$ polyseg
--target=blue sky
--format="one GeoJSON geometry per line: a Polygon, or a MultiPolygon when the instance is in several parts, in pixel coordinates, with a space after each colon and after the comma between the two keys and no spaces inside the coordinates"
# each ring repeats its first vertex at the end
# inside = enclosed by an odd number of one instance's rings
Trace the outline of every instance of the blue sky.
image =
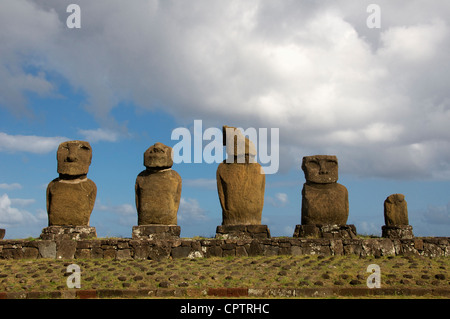
{"type": "MultiPolygon", "coordinates": [[[[143,152],[157,141],[173,147],[178,141],[171,140],[172,130],[183,127],[193,130],[194,120],[202,120],[203,129],[225,125],[247,128],[279,128],[280,168],[276,174],[267,175],[263,223],[268,225],[273,236],[291,236],[301,217],[301,188],[305,181],[300,165],[303,156],[318,154],[337,155],[339,162],[340,181],[349,191],[350,213],[348,223],[355,224],[359,233],[380,235],[383,223],[383,202],[390,194],[401,193],[407,197],[410,223],[416,236],[449,236],[450,218],[450,65],[450,27],[447,23],[450,7],[445,0],[426,5],[421,1],[379,1],[381,27],[372,29],[367,26],[367,6],[374,1],[326,1],[316,4],[306,1],[132,1],[78,1],[81,11],[81,29],[68,29],[66,7],[75,1],[38,0],[0,0],[0,217],[0,228],[7,228],[6,238],[38,237],[47,223],[45,192],[47,184],[56,177],[56,148],[61,141],[78,139],[89,141],[93,149],[93,159],[88,176],[98,187],[96,204],[90,222],[100,237],[130,237],[132,227],[138,223],[134,200],[134,185],[137,174],[143,170],[143,152]]],[[[180,163],[173,166],[183,179],[182,199],[178,215],[183,237],[214,236],[216,226],[221,223],[221,210],[215,182],[217,164],[180,163]]]]}

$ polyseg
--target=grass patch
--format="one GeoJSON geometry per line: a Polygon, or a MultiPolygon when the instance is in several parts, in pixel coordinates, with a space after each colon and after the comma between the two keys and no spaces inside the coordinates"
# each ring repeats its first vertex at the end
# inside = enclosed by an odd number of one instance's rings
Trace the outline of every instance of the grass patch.
{"type": "Polygon", "coordinates": [[[379,258],[371,257],[360,258],[356,256],[322,256],[306,255],[304,256],[275,256],[206,258],[192,259],[170,259],[158,261],[148,260],[97,260],[93,259],[61,260],[47,259],[25,260],[0,260],[0,292],[42,291],[46,292],[68,290],[66,283],[68,277],[67,266],[73,263],[81,267],[81,289],[106,289],[175,288],[179,287],[208,289],[224,287],[231,288],[294,288],[317,287],[366,287],[366,280],[370,274],[366,271],[369,264],[378,264],[381,269],[381,288],[395,287],[400,288],[423,288],[427,289],[450,288],[450,257],[432,258],[412,256],[383,257],[379,258]]]}

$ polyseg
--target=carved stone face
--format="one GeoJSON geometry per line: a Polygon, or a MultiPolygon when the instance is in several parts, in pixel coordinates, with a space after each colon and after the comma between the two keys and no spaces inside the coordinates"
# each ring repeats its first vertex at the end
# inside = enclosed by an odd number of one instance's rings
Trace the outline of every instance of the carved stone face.
{"type": "Polygon", "coordinates": [[[158,168],[163,169],[172,167],[173,163],[172,154],[172,148],[161,143],[156,143],[148,149],[146,151],[144,154],[144,166],[148,168],[153,168],[151,169],[158,168]]]}
{"type": "Polygon", "coordinates": [[[241,157],[245,157],[251,159],[248,161],[253,162],[254,158],[256,155],[256,149],[253,143],[249,139],[245,137],[239,129],[232,127],[227,126],[223,126],[223,143],[226,148],[227,155],[234,158],[241,157]]]}
{"type": "Polygon", "coordinates": [[[58,163],[57,170],[59,174],[74,176],[87,174],[91,163],[92,157],[92,151],[91,147],[89,143],[84,141],[68,141],[60,144],[57,151],[57,159],[58,163]]]}
{"type": "Polygon", "coordinates": [[[338,162],[336,156],[326,155],[317,155],[313,156],[307,156],[303,158],[302,167],[303,172],[304,170],[306,181],[308,182],[322,184],[336,183],[338,179],[338,162]]]}

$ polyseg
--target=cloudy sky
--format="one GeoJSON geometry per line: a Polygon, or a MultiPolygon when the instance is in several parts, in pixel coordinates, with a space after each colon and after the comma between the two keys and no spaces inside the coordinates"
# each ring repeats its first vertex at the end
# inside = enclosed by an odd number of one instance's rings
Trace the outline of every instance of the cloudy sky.
{"type": "MultiPolygon", "coordinates": [[[[350,205],[349,224],[355,224],[359,233],[380,235],[383,223],[383,201],[392,193],[403,193],[408,203],[410,222],[417,236],[450,236],[450,24],[450,3],[446,1],[348,1],[270,0],[220,1],[146,0],[120,1],[0,0],[0,228],[7,228],[6,238],[38,237],[46,223],[45,188],[56,176],[56,148],[61,141],[79,139],[89,141],[93,148],[93,159],[88,176],[98,187],[97,202],[90,221],[100,236],[130,236],[137,219],[134,197],[134,185],[137,174],[144,169],[142,157],[145,150],[158,141],[173,147],[179,141],[170,139],[175,128],[186,128],[194,133],[194,120],[202,120],[202,130],[227,125],[248,128],[279,129],[279,168],[276,174],[267,174],[263,221],[271,230],[273,236],[291,236],[301,217],[301,188],[305,180],[300,165],[303,156],[318,154],[336,155],[339,160],[339,182],[348,188],[350,205]],[[69,28],[72,12],[66,10],[72,2],[80,7],[80,28],[69,28]]],[[[184,180],[179,215],[182,236],[213,236],[222,219],[215,181],[216,163],[180,163],[173,167],[184,180]]]]}

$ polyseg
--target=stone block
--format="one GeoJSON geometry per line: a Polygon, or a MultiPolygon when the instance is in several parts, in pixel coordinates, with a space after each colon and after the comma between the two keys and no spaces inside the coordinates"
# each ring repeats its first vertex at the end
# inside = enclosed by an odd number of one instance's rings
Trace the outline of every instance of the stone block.
{"type": "Polygon", "coordinates": [[[216,239],[234,239],[238,240],[253,239],[260,239],[271,238],[269,228],[265,225],[219,225],[216,229],[216,239]]]}
{"type": "Polygon", "coordinates": [[[122,260],[123,259],[131,259],[131,253],[130,249],[120,249],[116,251],[116,259],[122,260]]]}
{"type": "Polygon", "coordinates": [[[133,226],[132,233],[132,239],[149,239],[153,240],[164,239],[175,239],[180,237],[181,227],[176,225],[140,225],[136,226],[133,226]]]}
{"type": "Polygon", "coordinates": [[[39,239],[48,240],[81,240],[85,239],[96,238],[97,236],[95,227],[87,226],[50,226],[43,229],[39,239]]]}
{"type": "Polygon", "coordinates": [[[22,248],[23,252],[23,258],[28,259],[34,259],[38,258],[39,254],[39,249],[38,251],[37,247],[24,247],[22,248]]]}
{"type": "Polygon", "coordinates": [[[293,236],[295,238],[300,238],[304,237],[315,238],[338,239],[349,239],[356,238],[357,233],[355,225],[296,225],[293,236]]]}
{"type": "Polygon", "coordinates": [[[48,240],[38,241],[38,246],[39,254],[41,258],[56,258],[56,242],[48,240]]]}
{"type": "Polygon", "coordinates": [[[395,239],[412,239],[414,238],[412,226],[408,225],[404,225],[390,226],[385,225],[383,226],[382,227],[382,237],[386,238],[395,239]]]}
{"type": "Polygon", "coordinates": [[[188,257],[190,252],[191,252],[191,247],[189,246],[184,246],[186,247],[181,246],[180,247],[176,247],[172,249],[171,254],[172,257],[175,258],[186,258],[188,257]]]}
{"type": "Polygon", "coordinates": [[[77,242],[72,240],[62,240],[57,242],[57,249],[56,258],[61,259],[73,259],[75,255],[77,247],[77,242]]]}

